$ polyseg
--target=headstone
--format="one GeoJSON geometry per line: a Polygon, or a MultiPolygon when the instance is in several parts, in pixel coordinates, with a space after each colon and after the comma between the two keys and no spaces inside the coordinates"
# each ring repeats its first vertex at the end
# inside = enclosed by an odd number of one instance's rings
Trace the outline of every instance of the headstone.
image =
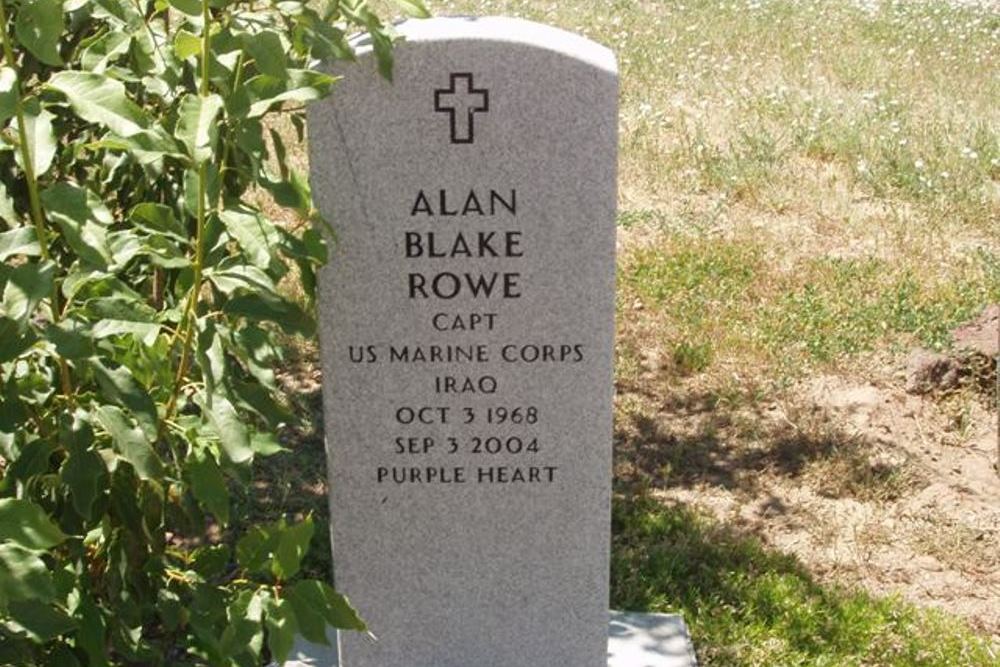
{"type": "Polygon", "coordinates": [[[526,21],[498,18],[409,21],[398,28],[406,39],[395,50],[394,84],[377,76],[369,48],[361,47],[359,63],[337,70],[343,77],[330,101],[311,106],[309,121],[312,188],[321,212],[335,230],[336,247],[321,277],[320,321],[336,588],[351,598],[379,640],[372,643],[357,633],[341,635],[340,658],[343,667],[604,667],[607,663],[617,117],[617,73],[612,52],[582,37],[526,21]]]}

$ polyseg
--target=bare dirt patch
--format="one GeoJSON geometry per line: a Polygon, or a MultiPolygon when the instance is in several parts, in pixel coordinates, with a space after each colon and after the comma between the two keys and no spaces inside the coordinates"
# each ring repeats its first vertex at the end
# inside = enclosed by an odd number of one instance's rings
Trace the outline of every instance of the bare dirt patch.
{"type": "Polygon", "coordinates": [[[752,532],[767,544],[799,558],[819,579],[860,586],[876,594],[898,595],[919,605],[936,607],[964,618],[976,629],[1000,640],[1000,479],[995,468],[997,413],[980,394],[969,392],[933,397],[906,393],[900,365],[873,358],[851,371],[806,378],[783,390],[706,385],[706,378],[673,379],[655,358],[644,359],[633,381],[619,382],[616,473],[619,479],[653,486],[665,501],[682,502],[712,512],[719,520],[752,532]]]}

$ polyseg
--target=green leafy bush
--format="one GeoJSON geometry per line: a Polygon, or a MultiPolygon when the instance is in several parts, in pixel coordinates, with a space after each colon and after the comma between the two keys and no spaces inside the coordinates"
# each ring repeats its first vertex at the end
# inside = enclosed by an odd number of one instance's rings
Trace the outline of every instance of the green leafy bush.
{"type": "MultiPolygon", "coordinates": [[[[256,665],[286,658],[296,633],[323,642],[327,626],[364,630],[364,625],[343,597],[322,582],[295,577],[314,530],[311,520],[252,527],[241,536],[229,529],[231,485],[246,483],[252,459],[282,451],[275,434],[290,413],[275,383],[278,333],[311,335],[315,269],[326,259],[323,239],[309,223],[315,216],[306,180],[286,163],[286,146],[265,120],[273,113],[288,113],[302,140],[305,103],[328,95],[335,80],[314,68],[318,60],[352,58],[344,30],[369,31],[383,72],[391,69],[391,36],[362,0],[236,2],[225,0],[24,0],[0,3],[4,58],[0,74],[0,332],[0,665],[256,665]],[[298,213],[303,223],[296,232],[277,225],[254,203],[268,201],[298,213]],[[285,297],[275,286],[293,268],[304,288],[306,305],[285,297]]],[[[422,14],[420,3],[406,0],[403,7],[422,14]]]]}

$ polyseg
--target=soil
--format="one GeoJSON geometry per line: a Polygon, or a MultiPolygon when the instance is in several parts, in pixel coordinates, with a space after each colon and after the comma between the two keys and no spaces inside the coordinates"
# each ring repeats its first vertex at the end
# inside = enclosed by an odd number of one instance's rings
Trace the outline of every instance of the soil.
{"type": "Polygon", "coordinates": [[[625,478],[646,472],[663,499],[699,507],[723,521],[752,533],[768,545],[796,556],[821,580],[862,587],[877,595],[898,595],[916,604],[948,611],[1000,643],[1000,478],[996,470],[998,419],[992,398],[972,389],[916,395],[906,392],[906,369],[899,361],[871,358],[852,371],[807,379],[781,393],[782,399],[736,401],[730,409],[691,379],[660,387],[653,366],[637,386],[619,386],[618,475],[625,478]]]}

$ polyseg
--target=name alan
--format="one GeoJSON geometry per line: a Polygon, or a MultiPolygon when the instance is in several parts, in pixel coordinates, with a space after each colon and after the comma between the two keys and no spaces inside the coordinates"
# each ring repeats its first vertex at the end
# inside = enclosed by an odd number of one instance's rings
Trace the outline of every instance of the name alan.
{"type": "Polygon", "coordinates": [[[517,201],[516,190],[512,189],[505,194],[491,188],[488,192],[478,193],[472,188],[466,194],[450,193],[445,189],[441,189],[429,195],[423,190],[419,190],[411,210],[411,216],[423,215],[428,216],[493,216],[505,211],[511,215],[516,215],[517,201]]]}

